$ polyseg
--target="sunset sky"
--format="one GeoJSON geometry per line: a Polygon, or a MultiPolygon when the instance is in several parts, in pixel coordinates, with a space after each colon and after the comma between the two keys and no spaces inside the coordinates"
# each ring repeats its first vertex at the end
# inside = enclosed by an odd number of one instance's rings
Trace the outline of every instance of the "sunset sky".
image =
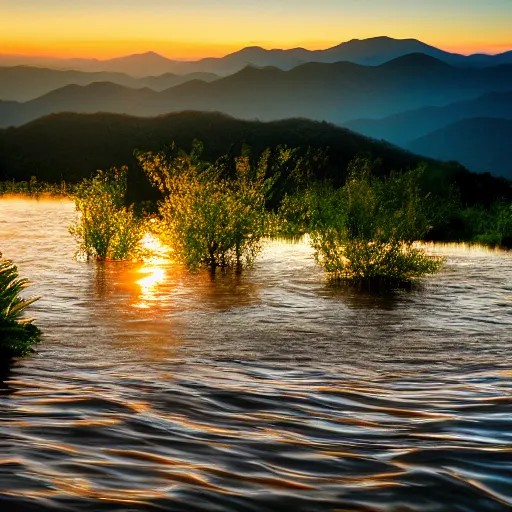
{"type": "Polygon", "coordinates": [[[462,53],[486,52],[496,53],[512,49],[512,0],[259,0],[255,1],[229,0],[0,0],[0,54],[24,54],[63,57],[88,57],[107,58],[152,50],[171,58],[195,59],[207,56],[220,56],[249,45],[258,45],[267,48],[286,48],[301,46],[311,49],[325,48],[353,38],[364,38],[383,35],[399,38],[413,37],[447,50],[462,53]]]}

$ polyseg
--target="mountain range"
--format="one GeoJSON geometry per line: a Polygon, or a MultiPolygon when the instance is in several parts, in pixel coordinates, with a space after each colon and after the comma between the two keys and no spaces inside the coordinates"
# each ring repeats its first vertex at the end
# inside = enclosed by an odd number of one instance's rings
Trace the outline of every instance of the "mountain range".
{"type": "Polygon", "coordinates": [[[136,77],[154,76],[166,73],[183,74],[198,73],[213,73],[219,75],[229,75],[239,71],[248,65],[277,67],[284,70],[288,70],[301,64],[312,62],[329,63],[345,61],[366,65],[379,65],[398,57],[413,53],[422,53],[436,58],[452,65],[468,67],[481,67],[512,63],[512,51],[496,55],[476,54],[468,56],[444,51],[414,39],[397,39],[386,37],[375,37],[361,40],[357,38],[323,50],[309,50],[302,48],[268,50],[260,47],[248,47],[219,58],[206,58],[194,61],[172,60],[154,52],[150,52],[105,60],[91,59],[60,59],[44,57],[13,55],[0,55],[0,66],[10,66],[25,65],[57,69],[78,70],[92,72],[111,72],[124,73],[136,77]]]}
{"type": "MultiPolygon", "coordinates": [[[[467,56],[447,52],[413,39],[377,38],[357,39],[323,50],[312,51],[301,48],[286,50],[268,50],[258,47],[248,47],[223,57],[188,61],[171,60],[152,52],[101,61],[96,59],[54,59],[0,55],[0,127],[19,126],[41,117],[60,112],[93,113],[104,112],[151,118],[164,114],[189,110],[220,112],[245,120],[271,121],[297,117],[333,123],[370,137],[437,159],[459,161],[472,170],[489,171],[501,176],[512,176],[509,160],[510,122],[512,118],[512,51],[496,55],[478,54],[467,56]]],[[[116,129],[124,130],[123,122],[116,122],[116,129]]],[[[148,119],[149,127],[155,120],[148,119]]]]}
{"type": "Polygon", "coordinates": [[[147,87],[134,89],[107,82],[94,82],[87,86],[69,85],[27,102],[0,102],[0,126],[19,125],[48,114],[67,111],[87,113],[102,112],[122,113],[140,116],[152,116],[183,110],[218,111],[243,119],[275,120],[293,117],[299,117],[341,124],[355,118],[387,116],[426,105],[440,106],[495,91],[512,90],[512,64],[475,69],[452,66],[423,54],[410,54],[376,66],[367,66],[346,62],[330,64],[314,63],[303,64],[286,72],[274,67],[258,68],[249,66],[234,74],[208,83],[202,80],[192,80],[158,92],[147,87]]]}

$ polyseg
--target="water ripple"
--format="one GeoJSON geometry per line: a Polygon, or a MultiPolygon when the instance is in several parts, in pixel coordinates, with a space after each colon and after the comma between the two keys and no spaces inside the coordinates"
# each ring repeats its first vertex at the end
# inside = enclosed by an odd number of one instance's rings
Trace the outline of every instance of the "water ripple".
{"type": "Polygon", "coordinates": [[[306,244],[270,243],[259,263],[243,277],[188,274],[178,267],[159,263],[158,273],[148,264],[90,265],[73,262],[73,243],[65,229],[74,211],[67,202],[0,201],[0,238],[4,254],[20,263],[21,270],[36,284],[31,291],[43,297],[34,309],[45,336],[36,354],[14,365],[0,392],[0,510],[95,510],[258,511],[263,510],[400,512],[421,511],[512,511],[512,394],[511,335],[512,255],[451,245],[428,248],[449,257],[443,273],[411,291],[379,297],[328,287],[306,244]],[[154,279],[141,283],[141,271],[154,279]]]}

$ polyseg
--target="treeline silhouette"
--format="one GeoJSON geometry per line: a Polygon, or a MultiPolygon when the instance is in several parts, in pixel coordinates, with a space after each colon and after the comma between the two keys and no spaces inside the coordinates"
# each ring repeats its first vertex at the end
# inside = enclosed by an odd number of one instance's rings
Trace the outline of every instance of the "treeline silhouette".
{"type": "MultiPolygon", "coordinates": [[[[155,201],[159,196],[138,164],[134,151],[165,151],[172,143],[186,151],[191,149],[194,139],[204,141],[203,158],[212,162],[226,154],[230,158],[249,152],[255,159],[269,147],[272,151],[282,145],[297,149],[297,155],[308,168],[308,183],[328,181],[335,187],[341,187],[346,181],[348,164],[358,155],[368,155],[376,161],[372,171],[378,176],[388,176],[390,172],[415,168],[423,162],[426,166],[422,183],[422,189],[447,209],[446,218],[429,235],[436,239],[474,239],[485,225],[492,225],[492,210],[498,202],[512,202],[512,182],[486,174],[473,173],[457,163],[443,163],[416,155],[384,142],[365,137],[345,129],[323,122],[295,119],[265,123],[239,120],[217,113],[182,112],[154,118],[141,118],[109,114],[62,114],[49,116],[20,127],[0,131],[0,181],[29,181],[34,176],[40,181],[59,184],[63,181],[73,184],[90,177],[99,169],[108,169],[114,166],[128,165],[128,202],[155,201]],[[460,211],[475,208],[479,215],[463,215],[460,211]],[[477,216],[480,228],[476,229],[474,220],[477,216]]],[[[296,166],[290,165],[279,169],[280,176],[268,207],[276,208],[285,194],[293,192],[294,180],[289,179],[296,166]]]]}

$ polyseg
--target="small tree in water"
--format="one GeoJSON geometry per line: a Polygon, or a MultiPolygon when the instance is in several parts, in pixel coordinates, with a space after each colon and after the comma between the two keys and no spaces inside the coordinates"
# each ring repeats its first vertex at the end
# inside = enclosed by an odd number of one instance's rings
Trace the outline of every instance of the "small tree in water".
{"type": "Polygon", "coordinates": [[[231,267],[238,269],[251,264],[261,248],[261,240],[267,229],[269,216],[265,208],[265,198],[274,181],[266,178],[269,153],[263,155],[257,166],[251,165],[248,157],[242,156],[232,161],[227,157],[220,158],[214,165],[201,160],[202,145],[196,141],[190,154],[180,152],[170,156],[148,153],[138,155],[140,163],[154,185],[166,196],[159,206],[160,220],[158,233],[163,242],[173,249],[175,259],[194,269],[200,266],[207,266],[213,269],[231,267]]]}
{"type": "Polygon", "coordinates": [[[78,252],[84,255],[89,259],[94,258],[98,260],[125,260],[134,256],[144,233],[144,221],[138,218],[135,214],[132,207],[126,207],[124,203],[127,186],[127,167],[119,169],[114,168],[107,171],[99,171],[92,179],[84,179],[76,188],[74,197],[78,218],[70,228],[70,233],[76,238],[79,247],[78,252]]]}
{"type": "Polygon", "coordinates": [[[372,161],[358,157],[350,166],[348,179],[343,187],[337,190],[326,186],[308,195],[311,241],[317,262],[335,279],[370,287],[393,286],[409,283],[414,279],[439,270],[442,261],[427,256],[424,251],[414,246],[414,242],[421,239],[430,230],[428,199],[422,192],[419,184],[423,169],[419,168],[405,173],[393,173],[387,179],[381,180],[372,175],[372,161]]]}

